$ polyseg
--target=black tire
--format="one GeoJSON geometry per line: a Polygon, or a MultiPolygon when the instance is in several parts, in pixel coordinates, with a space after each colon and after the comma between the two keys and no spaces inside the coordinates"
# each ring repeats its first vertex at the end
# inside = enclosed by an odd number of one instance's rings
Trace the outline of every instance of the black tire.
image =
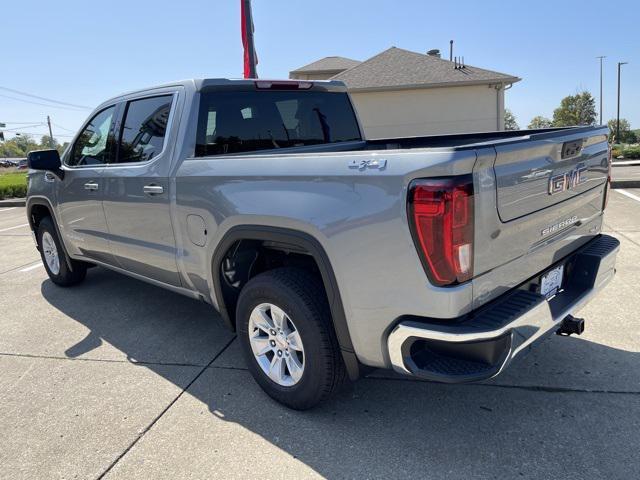
{"type": "Polygon", "coordinates": [[[278,402],[297,410],[305,410],[313,407],[327,399],[345,382],[346,371],[333,327],[329,308],[323,286],[316,278],[304,270],[293,268],[278,268],[258,275],[249,281],[242,290],[237,305],[236,325],[239,341],[249,370],[255,380],[266,393],[278,402]],[[285,311],[299,332],[304,348],[304,371],[299,381],[291,386],[282,386],[269,378],[259,365],[252,351],[248,334],[249,318],[254,308],[263,303],[272,303],[285,311]]]}
{"type": "Polygon", "coordinates": [[[76,261],[68,258],[63,248],[52,220],[50,217],[45,217],[40,222],[37,233],[37,239],[42,261],[49,277],[51,281],[60,286],[66,287],[75,285],[81,282],[85,279],[88,266],[85,262],[76,261]],[[46,260],[44,251],[42,238],[46,231],[51,236],[55,244],[59,258],[59,271],[56,273],[52,272],[46,260]],[[71,263],[73,270],[69,269],[68,262],[71,263]]]}

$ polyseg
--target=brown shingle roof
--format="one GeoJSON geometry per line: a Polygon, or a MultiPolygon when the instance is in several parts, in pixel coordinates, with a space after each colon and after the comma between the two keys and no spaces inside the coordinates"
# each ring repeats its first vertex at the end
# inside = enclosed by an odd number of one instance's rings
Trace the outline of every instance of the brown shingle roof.
{"type": "Polygon", "coordinates": [[[361,63],[360,61],[338,56],[329,56],[316,61],[292,71],[289,73],[301,73],[324,72],[343,71],[353,67],[361,63]]]}
{"type": "Polygon", "coordinates": [[[514,83],[520,80],[518,77],[467,65],[464,69],[454,69],[454,63],[447,60],[394,47],[391,48],[347,70],[337,74],[331,79],[343,81],[350,90],[380,90],[402,88],[420,88],[434,86],[477,84],[486,84],[495,82],[514,83]]]}

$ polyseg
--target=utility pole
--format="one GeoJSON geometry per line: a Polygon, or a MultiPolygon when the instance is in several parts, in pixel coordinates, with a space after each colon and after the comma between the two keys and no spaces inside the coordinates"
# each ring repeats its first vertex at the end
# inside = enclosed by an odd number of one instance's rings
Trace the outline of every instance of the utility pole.
{"type": "Polygon", "coordinates": [[[617,75],[617,111],[616,134],[616,142],[620,144],[620,87],[621,83],[620,79],[621,75],[621,66],[629,62],[618,62],[617,75]]]}
{"type": "Polygon", "coordinates": [[[50,138],[50,145],[52,149],[55,149],[54,139],[52,134],[52,130],[50,118],[47,114],[47,121],[49,130],[50,138]]]}
{"type": "Polygon", "coordinates": [[[600,109],[599,113],[600,119],[600,125],[604,124],[603,123],[603,59],[607,57],[605,56],[598,56],[600,57],[595,57],[600,60],[600,109]]]}

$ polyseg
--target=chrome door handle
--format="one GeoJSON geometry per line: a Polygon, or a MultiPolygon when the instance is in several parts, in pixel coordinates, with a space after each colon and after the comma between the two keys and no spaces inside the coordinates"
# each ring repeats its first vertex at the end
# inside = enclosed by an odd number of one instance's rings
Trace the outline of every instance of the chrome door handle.
{"type": "Polygon", "coordinates": [[[88,182],[84,184],[84,189],[87,190],[93,191],[98,190],[99,186],[98,183],[94,182],[88,182]]]}
{"type": "Polygon", "coordinates": [[[150,184],[152,185],[148,185],[144,186],[143,190],[145,194],[155,195],[157,194],[161,194],[164,192],[164,188],[162,186],[158,185],[150,184]]]}

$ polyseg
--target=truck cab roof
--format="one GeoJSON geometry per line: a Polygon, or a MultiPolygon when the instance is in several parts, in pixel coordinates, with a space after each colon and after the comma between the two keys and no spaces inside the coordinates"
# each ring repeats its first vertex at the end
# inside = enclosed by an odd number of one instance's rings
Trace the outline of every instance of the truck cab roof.
{"type": "Polygon", "coordinates": [[[300,89],[309,89],[339,92],[347,92],[346,86],[343,82],[334,80],[301,80],[279,79],[241,79],[219,78],[192,78],[163,83],[156,85],[124,92],[114,96],[101,103],[98,108],[122,98],[134,95],[138,95],[158,90],[180,86],[198,92],[205,90],[218,88],[222,89],[255,87],[259,89],[287,89],[287,86],[292,89],[297,85],[301,85],[300,89]]]}

